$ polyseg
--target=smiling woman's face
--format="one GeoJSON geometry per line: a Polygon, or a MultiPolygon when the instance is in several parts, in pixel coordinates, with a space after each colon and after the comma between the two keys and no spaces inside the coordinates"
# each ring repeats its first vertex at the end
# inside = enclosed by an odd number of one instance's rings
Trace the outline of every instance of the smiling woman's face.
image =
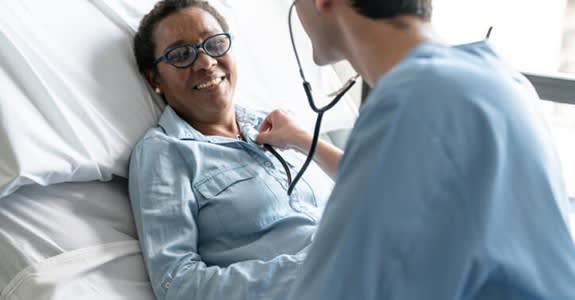
{"type": "MultiPolygon", "coordinates": [[[[236,63],[228,51],[226,55],[215,59],[201,52],[195,62],[188,68],[180,69],[171,65],[164,60],[157,65],[158,72],[154,75],[149,73],[148,78],[154,88],[159,87],[169,105],[183,118],[192,123],[207,123],[219,119],[224,115],[233,111],[232,101],[237,79],[236,63]]],[[[154,54],[156,58],[161,56],[165,50],[184,44],[201,44],[207,37],[223,32],[222,28],[215,17],[201,8],[190,7],[170,15],[163,19],[156,27],[153,37],[156,46],[154,54]]]]}

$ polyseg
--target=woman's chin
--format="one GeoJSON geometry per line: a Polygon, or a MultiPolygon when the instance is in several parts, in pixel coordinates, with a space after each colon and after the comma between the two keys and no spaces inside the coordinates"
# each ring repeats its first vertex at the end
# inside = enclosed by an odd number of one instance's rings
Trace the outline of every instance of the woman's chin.
{"type": "Polygon", "coordinates": [[[233,109],[233,105],[232,98],[229,93],[224,93],[212,98],[207,101],[208,105],[210,105],[214,113],[215,112],[223,112],[228,110],[229,109],[233,109]]]}

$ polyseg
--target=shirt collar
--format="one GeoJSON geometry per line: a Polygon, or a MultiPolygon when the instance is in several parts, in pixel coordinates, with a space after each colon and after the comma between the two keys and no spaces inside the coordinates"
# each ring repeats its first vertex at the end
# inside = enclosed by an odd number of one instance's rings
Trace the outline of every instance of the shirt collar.
{"type": "Polygon", "coordinates": [[[236,119],[238,123],[241,132],[248,142],[256,143],[254,142],[259,132],[259,127],[262,122],[267,114],[262,111],[258,111],[250,110],[241,106],[236,105],[236,119]]]}
{"type": "MultiPolygon", "coordinates": [[[[159,121],[159,125],[167,135],[180,139],[185,139],[217,143],[231,142],[229,138],[214,136],[206,136],[194,128],[177,114],[168,104],[165,108],[159,121]]],[[[256,137],[258,133],[258,129],[265,116],[264,112],[250,110],[239,105],[235,105],[236,119],[242,134],[249,142],[254,143],[256,137]]]]}

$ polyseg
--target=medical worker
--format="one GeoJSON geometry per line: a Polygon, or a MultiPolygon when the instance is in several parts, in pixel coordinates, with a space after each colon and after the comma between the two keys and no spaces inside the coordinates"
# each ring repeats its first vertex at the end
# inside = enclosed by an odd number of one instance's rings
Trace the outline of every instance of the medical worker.
{"type": "MultiPolygon", "coordinates": [[[[373,90],[363,106],[341,161],[337,156],[318,149],[318,159],[338,163],[336,183],[311,249],[290,295],[292,300],[377,299],[396,300],[419,299],[490,299],[575,299],[575,249],[566,223],[568,202],[559,163],[551,138],[537,108],[538,96],[526,78],[503,61],[489,43],[484,41],[458,46],[447,45],[434,35],[430,22],[432,0],[298,0],[296,6],[298,14],[313,43],[315,62],[321,66],[347,59],[373,90]]],[[[257,141],[282,147],[303,148],[311,139],[283,112],[275,111],[266,118],[257,141]]]]}

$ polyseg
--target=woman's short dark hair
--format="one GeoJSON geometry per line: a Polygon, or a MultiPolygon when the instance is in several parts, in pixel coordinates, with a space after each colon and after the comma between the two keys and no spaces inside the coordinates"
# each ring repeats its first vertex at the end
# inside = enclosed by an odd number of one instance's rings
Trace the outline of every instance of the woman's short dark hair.
{"type": "Polygon", "coordinates": [[[191,7],[198,7],[213,15],[225,32],[229,32],[229,26],[224,17],[212,6],[208,2],[199,0],[162,0],[156,4],[152,10],[145,16],[140,23],[138,30],[134,38],[134,53],[139,71],[143,74],[148,70],[157,68],[153,63],[154,59],[155,45],[153,38],[153,33],[157,25],[166,17],[183,9],[191,7]]]}
{"type": "Polygon", "coordinates": [[[350,0],[352,6],[361,14],[369,18],[376,19],[391,19],[403,15],[415,15],[427,21],[431,20],[432,8],[432,0],[350,0]]]}

